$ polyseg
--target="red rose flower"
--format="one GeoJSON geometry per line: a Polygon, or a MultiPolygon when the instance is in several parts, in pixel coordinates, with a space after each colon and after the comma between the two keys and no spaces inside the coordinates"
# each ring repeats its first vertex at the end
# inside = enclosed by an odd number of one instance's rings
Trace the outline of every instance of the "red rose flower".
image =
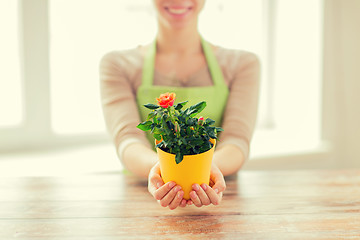
{"type": "Polygon", "coordinates": [[[167,108],[173,106],[176,95],[175,93],[164,93],[166,94],[161,94],[159,98],[156,98],[157,102],[158,100],[158,105],[164,108],[167,108]]]}

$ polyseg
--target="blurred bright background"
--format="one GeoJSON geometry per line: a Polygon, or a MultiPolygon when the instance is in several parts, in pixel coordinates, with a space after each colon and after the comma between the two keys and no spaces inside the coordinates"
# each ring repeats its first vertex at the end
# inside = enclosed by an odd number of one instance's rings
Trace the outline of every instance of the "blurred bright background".
{"type": "MultiPolygon", "coordinates": [[[[0,0],[0,176],[15,175],[58,175],[113,171],[121,171],[122,167],[116,156],[115,150],[106,132],[100,104],[98,67],[101,57],[109,51],[127,49],[151,42],[156,32],[156,19],[150,1],[134,0],[0,0]]],[[[295,169],[360,167],[360,133],[358,124],[360,120],[359,68],[360,34],[358,30],[360,0],[208,0],[200,18],[199,29],[203,36],[211,42],[224,47],[252,51],[259,56],[262,66],[262,75],[258,121],[251,148],[251,156],[243,169],[295,169]]]]}

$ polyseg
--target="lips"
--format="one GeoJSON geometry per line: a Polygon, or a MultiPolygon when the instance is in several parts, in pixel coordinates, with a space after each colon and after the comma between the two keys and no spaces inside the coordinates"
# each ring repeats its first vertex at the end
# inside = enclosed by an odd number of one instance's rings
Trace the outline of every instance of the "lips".
{"type": "Polygon", "coordinates": [[[183,16],[190,12],[192,9],[192,7],[187,7],[173,6],[175,7],[171,6],[173,7],[165,7],[165,9],[170,15],[177,16],[183,16]]]}
{"type": "Polygon", "coordinates": [[[170,13],[175,14],[183,14],[189,10],[188,8],[181,8],[179,9],[169,8],[167,9],[170,13]]]}

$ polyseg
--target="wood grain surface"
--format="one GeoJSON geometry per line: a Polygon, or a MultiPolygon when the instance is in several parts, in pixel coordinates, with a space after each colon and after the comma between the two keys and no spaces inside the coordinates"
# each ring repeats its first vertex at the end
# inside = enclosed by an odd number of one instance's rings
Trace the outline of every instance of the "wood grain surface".
{"type": "Polygon", "coordinates": [[[192,206],[172,211],[159,205],[147,191],[147,182],[130,175],[115,173],[69,177],[38,177],[0,178],[0,239],[99,239],[103,240],[112,239],[360,239],[360,170],[310,170],[308,171],[288,171],[252,172],[242,171],[238,175],[227,178],[227,186],[222,203],[218,206],[210,206],[199,208],[192,206]]]}

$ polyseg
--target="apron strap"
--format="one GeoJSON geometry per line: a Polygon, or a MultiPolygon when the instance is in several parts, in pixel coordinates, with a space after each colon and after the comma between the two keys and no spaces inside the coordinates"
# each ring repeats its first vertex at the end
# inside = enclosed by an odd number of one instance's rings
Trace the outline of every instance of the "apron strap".
{"type": "Polygon", "coordinates": [[[151,87],[153,84],[154,72],[155,66],[156,46],[156,39],[150,44],[149,49],[148,49],[144,58],[143,70],[142,77],[142,81],[141,85],[142,85],[145,87],[151,87]]]}
{"type": "Polygon", "coordinates": [[[209,43],[201,37],[201,40],[202,46],[205,56],[208,66],[212,80],[215,86],[224,85],[225,85],[225,82],[223,76],[222,71],[220,67],[212,49],[209,43]]]}

